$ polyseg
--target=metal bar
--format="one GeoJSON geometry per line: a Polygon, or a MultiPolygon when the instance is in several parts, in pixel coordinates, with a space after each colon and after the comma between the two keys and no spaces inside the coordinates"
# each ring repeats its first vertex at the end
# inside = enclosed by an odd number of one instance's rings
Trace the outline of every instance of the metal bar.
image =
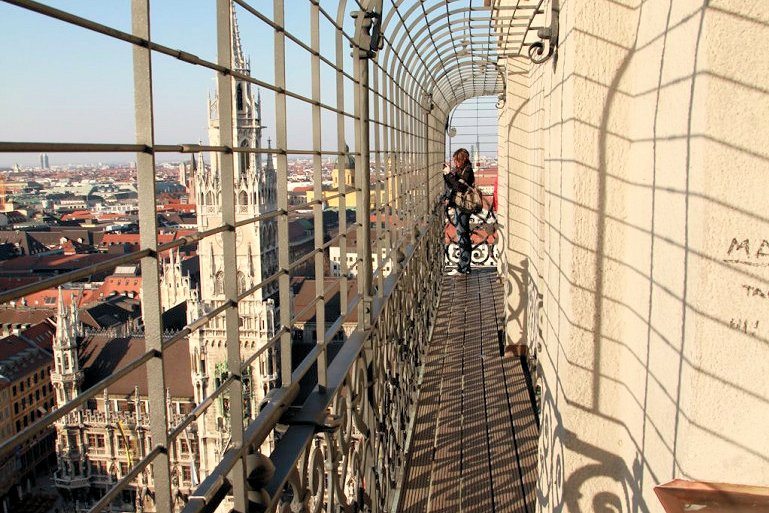
{"type": "MultiPolygon", "coordinates": [[[[315,293],[316,341],[320,348],[317,364],[318,387],[324,392],[327,385],[327,350],[323,340],[323,334],[325,327],[325,282],[323,240],[323,216],[322,203],[318,202],[313,207],[314,245],[316,250],[314,270],[315,274],[315,293]]],[[[310,2],[310,19],[312,98],[319,103],[321,98],[321,86],[320,81],[321,71],[320,48],[320,9],[317,3],[310,2]]],[[[322,144],[321,131],[322,127],[320,106],[316,104],[312,108],[312,119],[313,149],[319,151],[322,144]]],[[[322,197],[322,165],[321,156],[318,152],[313,158],[313,169],[314,195],[317,199],[322,197]]]]}
{"type": "MultiPolygon", "coordinates": [[[[369,62],[368,49],[354,51],[354,71],[359,84],[355,87],[355,110],[358,120],[355,126],[356,142],[356,148],[361,156],[356,162],[356,183],[359,190],[356,194],[356,216],[359,226],[357,241],[357,253],[362,265],[358,269],[357,289],[364,300],[359,304],[358,323],[360,329],[365,329],[370,324],[370,315],[372,288],[372,268],[370,214],[371,210],[370,185],[370,158],[369,147],[370,143],[369,106],[369,62]]],[[[362,37],[364,26],[368,21],[365,15],[362,11],[356,19],[356,35],[362,37]]]]}
{"type": "Polygon", "coordinates": [[[199,404],[176,426],[168,431],[169,443],[173,443],[184,431],[188,427],[199,417],[203,414],[216,398],[217,398],[235,382],[237,381],[235,376],[231,374],[210,394],[199,404]]]}
{"type": "MultiPolygon", "coordinates": [[[[157,236],[158,230],[155,179],[155,154],[140,152],[136,154],[138,182],[140,239],[142,249],[150,252],[141,259],[142,283],[142,314],[145,326],[145,346],[147,350],[160,352],[159,356],[148,361],[146,367],[149,403],[150,433],[158,451],[152,469],[155,486],[155,503],[158,511],[171,511],[172,507],[170,465],[167,434],[168,416],[165,393],[164,361],[162,357],[163,331],[157,236]]],[[[147,48],[133,46],[135,122],[137,143],[143,146],[152,146],[154,142],[154,131],[151,51],[147,48]]],[[[150,0],[131,0],[132,32],[143,39],[150,41],[150,0]]]]}
{"type": "Polygon", "coordinates": [[[162,456],[164,450],[160,447],[156,446],[141,460],[103,496],[100,499],[89,511],[89,513],[98,513],[106,509],[122,490],[126,488],[154,461],[156,457],[162,456]]]}
{"type": "MultiPolygon", "coordinates": [[[[223,289],[225,300],[231,306],[225,310],[225,338],[228,374],[233,378],[229,386],[229,412],[230,418],[229,427],[231,444],[235,447],[242,447],[244,435],[243,421],[244,417],[243,392],[241,373],[238,298],[238,262],[236,250],[236,234],[234,230],[221,233],[222,241],[223,289]]],[[[234,139],[234,117],[233,98],[235,87],[234,80],[230,74],[218,73],[217,78],[219,131],[220,143],[226,147],[240,146],[234,139]]],[[[233,35],[233,16],[231,0],[217,0],[216,9],[217,31],[217,58],[219,65],[226,68],[233,67],[232,41],[233,35]]],[[[232,226],[236,225],[235,204],[235,166],[233,153],[222,153],[219,162],[221,177],[221,207],[223,223],[232,226]]],[[[238,458],[233,464],[228,478],[231,484],[235,511],[245,512],[247,508],[246,485],[246,470],[244,460],[238,458]]]]}
{"type": "MultiPolygon", "coordinates": [[[[337,108],[344,109],[345,104],[344,83],[345,75],[338,70],[344,70],[344,57],[345,47],[344,40],[345,34],[342,28],[346,14],[344,6],[341,2],[338,6],[337,19],[333,20],[326,16],[335,28],[336,91],[336,102],[337,108]]],[[[346,177],[346,169],[347,155],[340,155],[337,161],[337,172],[340,173],[339,188],[338,231],[347,234],[347,197],[348,187],[346,177]]],[[[347,258],[347,237],[340,239],[339,247],[340,251],[340,311],[346,311],[348,306],[348,288],[347,277],[348,273],[347,258]]],[[[345,118],[338,114],[336,118],[337,142],[337,148],[340,152],[349,150],[345,137],[345,118]]],[[[352,37],[347,39],[352,43],[352,37]]],[[[320,11],[325,15],[325,11],[320,11]]]]}
{"type": "Polygon", "coordinates": [[[229,474],[239,460],[243,460],[248,453],[249,447],[261,445],[273,429],[275,425],[299,392],[298,383],[292,383],[277,390],[274,396],[270,398],[254,420],[249,425],[244,434],[244,441],[242,446],[231,446],[223,455],[217,467],[217,472],[212,474],[190,495],[188,504],[182,511],[186,513],[194,513],[208,511],[208,507],[213,504],[219,504],[213,499],[218,496],[221,502],[220,492],[231,485],[222,476],[229,474]]]}
{"type": "Polygon", "coordinates": [[[0,153],[15,152],[123,152],[149,152],[151,147],[138,144],[105,143],[66,143],[44,142],[0,142],[0,153]]]}
{"type": "MultiPolygon", "coordinates": [[[[285,32],[275,28],[274,41],[274,67],[275,85],[278,90],[275,95],[276,137],[277,148],[283,149],[287,148],[287,119],[285,86],[286,88],[285,32]]],[[[292,383],[291,378],[292,361],[291,356],[291,338],[290,333],[283,333],[281,337],[280,352],[280,371],[282,387],[286,387],[292,383]]],[[[278,209],[288,211],[287,170],[287,159],[285,154],[279,154],[277,161],[277,193],[278,209]]],[[[290,294],[290,275],[286,273],[280,276],[279,281],[280,326],[289,326],[291,317],[290,294]]],[[[278,220],[278,240],[283,242],[278,246],[278,266],[282,269],[289,269],[288,226],[288,215],[283,215],[278,220]]],[[[273,0],[273,7],[274,22],[281,27],[285,24],[284,5],[284,0],[273,0]]]]}

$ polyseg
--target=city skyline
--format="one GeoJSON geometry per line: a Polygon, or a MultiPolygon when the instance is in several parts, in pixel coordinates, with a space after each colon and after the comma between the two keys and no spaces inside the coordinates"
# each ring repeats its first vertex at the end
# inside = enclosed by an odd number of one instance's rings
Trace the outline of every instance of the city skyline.
{"type": "MultiPolygon", "coordinates": [[[[79,30],[72,25],[0,2],[0,47],[15,49],[0,54],[3,67],[14,71],[7,80],[0,82],[0,119],[14,121],[0,124],[0,141],[96,143],[134,143],[133,94],[130,45],[91,31],[79,30]],[[39,68],[28,66],[29,62],[44,62],[46,77],[56,77],[57,87],[51,88],[48,80],[40,80],[39,68]],[[20,37],[26,41],[24,46],[12,45],[20,37]]],[[[184,144],[207,143],[208,112],[205,97],[215,92],[215,72],[203,67],[186,65],[156,52],[153,56],[153,99],[155,106],[155,139],[157,144],[184,144]]],[[[184,2],[180,0],[170,0],[152,5],[152,39],[160,44],[188,52],[210,61],[216,61],[214,4],[210,2],[184,2]],[[179,14],[184,11],[185,23],[179,23],[179,14]],[[195,31],[184,30],[194,25],[195,31]]],[[[50,0],[49,5],[130,33],[130,10],[127,4],[116,6],[79,0],[50,0]]],[[[236,8],[247,60],[254,62],[272,62],[274,33],[272,29],[241,8],[236,8]]],[[[311,95],[310,54],[290,41],[286,47],[287,61],[297,64],[286,66],[287,89],[306,96],[311,95]]],[[[311,111],[308,106],[288,98],[287,111],[289,118],[308,121],[293,124],[287,142],[290,149],[312,150],[311,111]]],[[[51,167],[101,163],[129,163],[134,160],[134,153],[49,153],[51,167]]],[[[308,8],[286,10],[286,27],[306,44],[310,44],[308,8]]],[[[259,88],[262,97],[265,140],[275,140],[275,96],[270,90],[259,88]]],[[[336,114],[323,112],[321,144],[324,150],[337,151],[336,114]]],[[[321,68],[321,98],[325,104],[336,105],[336,74],[324,63],[321,68]]],[[[39,163],[39,152],[0,154],[0,170],[16,165],[29,166],[39,163]]],[[[320,26],[320,46],[325,54],[333,53],[335,33],[330,23],[322,18],[320,26]]],[[[253,66],[252,77],[270,83],[274,82],[273,67],[253,66]]],[[[158,153],[157,163],[187,161],[189,156],[176,153],[158,153]]],[[[352,111],[352,81],[345,79],[345,110],[352,111]]],[[[346,141],[355,152],[353,121],[346,119],[346,141]]],[[[496,154],[496,143],[491,149],[481,148],[481,155],[496,154]]],[[[345,29],[352,30],[352,17],[345,18],[345,29]]]]}

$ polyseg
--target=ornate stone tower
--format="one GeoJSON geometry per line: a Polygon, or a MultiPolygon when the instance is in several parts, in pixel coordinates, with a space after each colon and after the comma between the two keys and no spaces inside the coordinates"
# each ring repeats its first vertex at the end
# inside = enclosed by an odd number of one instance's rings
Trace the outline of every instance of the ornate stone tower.
{"type": "MultiPolygon", "coordinates": [[[[258,152],[236,152],[234,162],[236,214],[238,220],[251,218],[276,209],[276,174],[270,157],[263,160],[258,152]]],[[[245,225],[237,230],[237,278],[239,291],[247,291],[277,270],[277,230],[274,220],[245,225]]],[[[220,316],[189,337],[195,398],[198,403],[212,392],[227,376],[224,317],[220,316]]],[[[261,147],[262,133],[260,96],[255,97],[250,82],[236,80],[231,91],[219,92],[208,100],[209,114],[209,141],[211,145],[220,145],[219,100],[220,94],[231,94],[233,102],[233,139],[238,146],[255,150],[261,147]]],[[[241,356],[246,359],[264,346],[274,333],[275,306],[271,296],[275,294],[275,284],[254,293],[239,304],[241,356]]],[[[199,421],[199,431],[202,475],[206,476],[218,462],[229,441],[229,400],[223,396],[199,421]]],[[[209,170],[199,158],[195,182],[199,231],[222,224],[221,172],[218,153],[211,153],[209,170]]],[[[222,238],[216,235],[201,241],[198,248],[201,270],[201,284],[200,303],[191,305],[192,310],[208,311],[221,305],[223,300],[222,238]]],[[[252,364],[251,373],[244,373],[243,380],[247,415],[255,416],[260,402],[276,378],[276,362],[270,350],[252,364]]],[[[233,68],[243,74],[250,75],[250,64],[243,54],[237,22],[233,11],[232,36],[233,68]]]]}
{"type": "MultiPolygon", "coordinates": [[[[56,323],[56,332],[53,344],[54,368],[51,374],[51,380],[54,390],[57,408],[78,396],[83,377],[83,373],[79,366],[78,347],[78,338],[80,334],[80,323],[75,302],[67,309],[64,304],[61,286],[58,292],[58,307],[56,323]]],[[[59,468],[56,476],[57,486],[69,489],[73,492],[79,489],[86,489],[89,485],[87,476],[85,443],[76,418],[80,415],[80,411],[75,411],[57,422],[57,438],[56,442],[59,468]]]]}

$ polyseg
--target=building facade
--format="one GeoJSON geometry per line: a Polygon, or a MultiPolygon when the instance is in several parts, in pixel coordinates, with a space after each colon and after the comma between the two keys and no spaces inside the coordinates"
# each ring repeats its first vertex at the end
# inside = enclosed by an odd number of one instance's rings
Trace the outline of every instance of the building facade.
{"type": "MultiPolygon", "coordinates": [[[[88,401],[85,406],[70,413],[56,422],[56,448],[58,467],[54,476],[54,483],[73,509],[85,512],[152,450],[149,422],[147,381],[145,370],[140,368],[115,383],[100,396],[88,401]]],[[[98,382],[147,351],[143,339],[105,335],[84,336],[75,305],[68,308],[60,300],[56,324],[57,330],[53,345],[54,368],[51,375],[57,407],[61,407],[98,382]]],[[[173,497],[180,508],[199,481],[197,471],[199,456],[197,434],[193,426],[171,445],[170,461],[173,485],[173,497]]],[[[177,424],[194,408],[191,376],[188,357],[189,349],[186,341],[176,344],[171,358],[176,364],[173,371],[166,374],[168,419],[172,426],[177,424]]],[[[133,485],[122,493],[111,506],[113,511],[155,512],[152,472],[141,472],[133,485]]]]}
{"type": "MultiPolygon", "coordinates": [[[[233,141],[238,147],[249,150],[236,152],[234,160],[236,220],[250,219],[277,208],[276,172],[271,158],[263,158],[256,150],[262,146],[261,99],[255,94],[249,81],[236,80],[232,91],[219,91],[208,101],[209,115],[209,141],[212,146],[221,145],[219,101],[221,94],[231,94],[233,109],[233,141]]],[[[274,220],[248,224],[236,230],[237,247],[238,291],[243,293],[277,271],[277,226],[274,220]]],[[[195,402],[199,403],[214,391],[227,376],[227,359],[225,319],[219,316],[189,337],[190,357],[192,362],[195,402]]],[[[276,306],[272,297],[277,291],[275,282],[256,291],[239,304],[241,356],[246,359],[262,348],[275,332],[276,306]]],[[[225,301],[222,237],[218,235],[201,241],[198,248],[201,274],[200,301],[189,303],[188,318],[193,319],[220,306],[225,301]]],[[[222,225],[222,187],[220,153],[211,153],[209,169],[199,160],[195,182],[199,231],[222,225]]],[[[198,421],[201,453],[201,475],[206,476],[220,460],[229,440],[229,434],[224,427],[230,425],[228,399],[224,397],[208,410],[198,421]]],[[[243,382],[246,401],[246,415],[255,415],[259,403],[276,380],[276,363],[269,350],[252,365],[251,373],[244,373],[243,382]]],[[[232,50],[235,70],[246,75],[250,75],[250,62],[245,58],[241,44],[237,22],[233,13],[232,50]]]]}

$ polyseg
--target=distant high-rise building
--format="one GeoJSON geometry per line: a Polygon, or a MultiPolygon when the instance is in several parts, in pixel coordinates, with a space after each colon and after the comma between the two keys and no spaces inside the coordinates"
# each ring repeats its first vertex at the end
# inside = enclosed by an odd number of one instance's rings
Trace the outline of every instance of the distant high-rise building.
{"type": "Polygon", "coordinates": [[[44,153],[40,154],[40,168],[43,169],[50,169],[49,158],[48,154],[44,153]]]}

